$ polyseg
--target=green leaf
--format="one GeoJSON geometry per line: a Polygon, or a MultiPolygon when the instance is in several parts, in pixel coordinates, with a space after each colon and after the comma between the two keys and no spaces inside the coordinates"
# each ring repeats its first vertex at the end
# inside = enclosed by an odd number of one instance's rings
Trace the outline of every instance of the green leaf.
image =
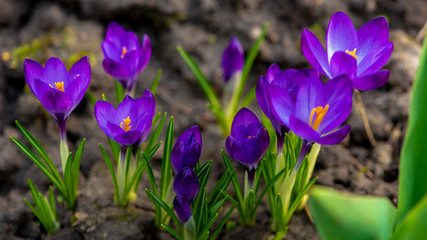
{"type": "Polygon", "coordinates": [[[241,103],[239,107],[239,109],[245,107],[249,106],[255,98],[256,96],[256,90],[255,92],[256,87],[254,86],[248,93],[244,98],[241,103]]]}
{"type": "Polygon", "coordinates": [[[124,89],[122,85],[116,80],[115,82],[114,80],[115,88],[116,98],[116,102],[117,106],[120,102],[122,102],[125,96],[124,89]]]}
{"type": "Polygon", "coordinates": [[[240,82],[240,86],[237,87],[238,90],[241,90],[237,93],[238,99],[240,99],[242,94],[243,88],[242,86],[245,86],[247,79],[247,78],[258,53],[260,48],[261,44],[265,37],[268,29],[269,27],[269,22],[265,23],[261,33],[260,35],[254,43],[245,60],[244,66],[242,72],[242,78],[240,82]]]}
{"type": "Polygon", "coordinates": [[[161,168],[160,187],[160,198],[164,200],[168,193],[169,185],[171,183],[172,171],[170,160],[170,157],[173,144],[174,126],[174,118],[173,115],[170,119],[165,138],[165,143],[164,148],[161,168]]]}
{"type": "Polygon", "coordinates": [[[193,73],[195,75],[196,79],[204,92],[210,103],[214,106],[221,109],[221,105],[209,82],[202,72],[198,66],[187,52],[180,46],[179,47],[178,45],[177,50],[183,59],[189,67],[193,73]]]}
{"type": "Polygon", "coordinates": [[[97,100],[89,89],[86,91],[86,92],[85,96],[87,97],[90,103],[94,106],[98,100],[97,100]]]}
{"type": "Polygon", "coordinates": [[[427,193],[410,211],[407,215],[397,227],[394,234],[391,238],[391,240],[422,240],[426,239],[427,233],[426,222],[427,224],[427,193]]]}
{"type": "Polygon", "coordinates": [[[232,207],[227,213],[221,220],[216,227],[216,228],[212,234],[210,238],[212,240],[216,239],[221,230],[226,223],[233,212],[235,208],[235,206],[232,206],[232,207]]]}
{"type": "Polygon", "coordinates": [[[82,156],[83,151],[86,143],[86,139],[83,139],[80,144],[75,154],[72,169],[72,177],[74,181],[74,191],[77,193],[79,181],[79,177],[80,167],[82,156]]]}
{"type": "Polygon", "coordinates": [[[100,149],[103,157],[106,163],[112,177],[114,186],[114,198],[118,200],[118,185],[116,176],[113,165],[111,161],[101,144],[99,144],[100,149]]]}
{"type": "Polygon", "coordinates": [[[66,187],[67,195],[68,196],[64,197],[67,203],[67,206],[69,210],[73,210],[74,208],[75,201],[76,197],[76,195],[74,191],[75,187],[74,186],[74,182],[72,172],[72,160],[73,158],[72,153],[69,153],[66,164],[64,174],[64,182],[66,187]]]}
{"type": "Polygon", "coordinates": [[[239,211],[243,211],[243,208],[241,204],[245,203],[244,202],[242,193],[239,182],[238,183],[237,177],[235,173],[235,171],[230,162],[224,151],[221,150],[223,160],[229,172],[233,172],[231,181],[234,188],[238,204],[237,207],[239,211]]]}
{"type": "Polygon", "coordinates": [[[179,233],[174,230],[174,229],[169,226],[165,224],[161,224],[161,226],[173,236],[178,240],[183,240],[183,239],[179,233]]]}
{"type": "Polygon", "coordinates": [[[160,67],[157,72],[154,80],[150,88],[151,91],[153,95],[155,95],[157,90],[158,85],[162,74],[162,70],[160,67]]]}
{"type": "Polygon", "coordinates": [[[173,209],[172,209],[163,201],[153,194],[150,190],[146,189],[145,190],[146,192],[148,197],[150,198],[154,205],[155,203],[156,207],[157,205],[164,209],[166,212],[171,218],[175,224],[177,226],[178,226],[180,232],[182,232],[182,226],[179,220],[173,212],[173,209]]]}
{"type": "Polygon", "coordinates": [[[427,121],[427,37],[424,42],[419,65],[413,87],[406,136],[402,149],[400,161],[399,176],[398,214],[397,224],[401,221],[410,210],[427,192],[427,174],[424,172],[427,168],[427,156],[425,153],[425,141],[427,134],[427,128],[424,126],[427,121]]]}
{"type": "Polygon", "coordinates": [[[362,240],[369,239],[384,240],[389,239],[392,234],[397,211],[390,201],[385,198],[366,196],[360,196],[343,193],[337,191],[329,188],[317,186],[312,191],[308,203],[309,208],[311,213],[317,230],[322,240],[362,240]]]}
{"type": "Polygon", "coordinates": [[[160,120],[155,130],[154,130],[147,143],[145,150],[146,151],[150,149],[154,146],[158,139],[163,128],[167,114],[168,113],[164,113],[164,114],[160,120]]]}

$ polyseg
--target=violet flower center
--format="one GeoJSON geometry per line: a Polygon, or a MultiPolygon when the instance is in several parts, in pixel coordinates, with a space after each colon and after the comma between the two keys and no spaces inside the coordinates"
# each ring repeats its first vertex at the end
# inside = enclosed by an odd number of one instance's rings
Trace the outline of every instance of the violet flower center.
{"type": "Polygon", "coordinates": [[[358,56],[356,54],[356,48],[354,48],[353,51],[349,51],[348,49],[344,52],[352,56],[353,56],[356,60],[358,56]]]}
{"type": "Polygon", "coordinates": [[[325,107],[320,106],[313,108],[310,115],[309,124],[314,130],[317,130],[319,126],[327,112],[329,108],[329,105],[327,104],[326,103],[325,107]]]}
{"type": "Polygon", "coordinates": [[[131,120],[129,116],[125,119],[122,120],[124,121],[120,123],[120,127],[126,132],[130,130],[132,126],[130,124],[131,120]],[[124,127],[123,125],[124,122],[124,127]]]}

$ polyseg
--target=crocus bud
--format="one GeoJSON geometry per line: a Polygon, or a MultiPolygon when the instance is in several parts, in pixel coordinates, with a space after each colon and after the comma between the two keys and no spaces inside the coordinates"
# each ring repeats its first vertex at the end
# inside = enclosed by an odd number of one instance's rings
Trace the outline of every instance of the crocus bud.
{"type": "Polygon", "coordinates": [[[177,140],[172,150],[170,160],[171,158],[171,164],[174,170],[175,174],[181,171],[185,167],[192,169],[196,166],[201,154],[202,145],[202,141],[199,129],[197,125],[191,127],[182,133],[177,140]]]}
{"type": "Polygon", "coordinates": [[[185,201],[190,202],[195,198],[199,191],[199,184],[197,176],[195,172],[191,169],[187,167],[184,167],[177,175],[174,181],[174,185],[173,185],[175,193],[179,196],[185,201]]]}
{"type": "Polygon", "coordinates": [[[102,48],[105,58],[103,62],[104,71],[116,78],[127,92],[131,92],[135,85],[138,76],[144,69],[150,60],[151,54],[151,42],[147,35],[144,35],[141,44],[135,33],[130,31],[126,31],[122,26],[115,22],[111,22],[107,28],[105,40],[102,43],[102,48]]]}
{"type": "Polygon", "coordinates": [[[246,166],[250,170],[256,169],[259,162],[261,160],[268,148],[270,141],[269,135],[266,129],[261,124],[256,115],[246,108],[242,108],[236,115],[233,121],[231,129],[231,135],[227,137],[225,145],[228,152],[234,160],[246,166]]]}
{"type": "Polygon", "coordinates": [[[235,36],[230,41],[229,45],[227,47],[224,51],[222,58],[222,62],[221,64],[223,73],[223,77],[226,84],[236,72],[241,72],[244,64],[244,56],[243,49],[240,43],[235,36]]]}
{"type": "Polygon", "coordinates": [[[175,210],[182,224],[186,223],[191,217],[192,215],[190,204],[189,202],[183,200],[181,196],[177,195],[174,200],[173,203],[174,210],[175,210]]]}

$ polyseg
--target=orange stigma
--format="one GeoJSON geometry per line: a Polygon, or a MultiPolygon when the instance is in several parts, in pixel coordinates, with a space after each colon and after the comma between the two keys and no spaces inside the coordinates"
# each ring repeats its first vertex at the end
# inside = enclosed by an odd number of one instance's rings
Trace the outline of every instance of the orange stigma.
{"type": "Polygon", "coordinates": [[[249,134],[248,139],[254,138],[256,136],[250,136],[249,134]]]}
{"type": "Polygon", "coordinates": [[[132,126],[130,126],[130,122],[131,122],[129,115],[126,119],[123,119],[123,122],[120,123],[120,127],[126,132],[130,130],[132,126]],[[123,128],[123,124],[124,122],[124,126],[123,128]]]}
{"type": "Polygon", "coordinates": [[[122,51],[121,58],[122,60],[127,52],[127,50],[126,46],[123,46],[122,51]]]}
{"type": "Polygon", "coordinates": [[[356,48],[354,48],[353,51],[346,50],[345,53],[346,53],[352,56],[356,59],[357,59],[356,50],[356,48]]]}
{"type": "Polygon", "coordinates": [[[315,108],[313,108],[310,115],[309,124],[313,129],[317,131],[318,128],[323,119],[327,112],[329,108],[329,107],[328,103],[324,108],[321,106],[319,106],[315,108]],[[314,116],[314,120],[313,122],[313,118],[314,116]]]}
{"type": "MultiPolygon", "coordinates": [[[[56,88],[61,91],[64,92],[64,82],[56,82],[54,83],[56,88]]],[[[49,86],[53,88],[53,86],[49,84],[49,86]]]]}

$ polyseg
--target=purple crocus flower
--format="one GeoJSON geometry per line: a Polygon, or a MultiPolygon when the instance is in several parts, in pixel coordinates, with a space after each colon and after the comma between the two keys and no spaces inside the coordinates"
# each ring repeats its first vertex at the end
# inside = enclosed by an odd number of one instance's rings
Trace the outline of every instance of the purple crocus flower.
{"type": "Polygon", "coordinates": [[[352,93],[353,89],[351,83],[346,75],[335,78],[323,84],[320,78],[306,75],[299,75],[298,88],[296,92],[295,99],[286,91],[277,87],[272,87],[271,95],[272,111],[276,118],[291,129],[295,134],[303,139],[303,144],[296,164],[294,169],[298,170],[306,154],[314,142],[326,145],[338,144],[346,137],[350,130],[350,126],[348,125],[338,128],[348,117],[351,111],[352,103],[352,93]]]}
{"type": "Polygon", "coordinates": [[[259,162],[262,158],[267,150],[270,142],[268,131],[262,125],[256,116],[256,115],[246,108],[242,108],[236,115],[234,118],[231,129],[231,135],[226,140],[225,145],[228,152],[234,160],[246,166],[250,172],[254,172],[259,162]]]}
{"type": "Polygon", "coordinates": [[[186,223],[192,216],[192,213],[190,205],[191,203],[188,202],[183,200],[181,196],[177,195],[174,200],[173,203],[174,210],[175,210],[182,224],[186,223]]]}
{"type": "Polygon", "coordinates": [[[24,72],[27,83],[30,89],[46,109],[56,120],[60,129],[61,141],[66,142],[66,133],[65,126],[66,120],[69,115],[81,101],[89,85],[91,74],[91,68],[87,57],[83,57],[72,66],[69,72],[67,70],[64,64],[57,58],[51,57],[46,63],[44,67],[35,61],[30,59],[25,59],[24,64],[24,72]]]}
{"type": "Polygon", "coordinates": [[[268,69],[265,75],[260,77],[256,86],[256,97],[259,105],[265,115],[269,118],[272,123],[276,133],[277,139],[277,146],[278,154],[282,153],[283,147],[283,143],[285,134],[289,131],[288,127],[278,120],[274,116],[271,111],[271,103],[270,98],[272,85],[273,86],[280,88],[284,91],[288,92],[290,96],[294,99],[298,85],[298,81],[302,78],[300,76],[307,76],[320,77],[319,72],[314,69],[301,69],[303,70],[288,69],[282,72],[276,64],[272,64],[268,69]]]}
{"type": "Polygon", "coordinates": [[[389,41],[389,32],[387,20],[383,17],[379,17],[372,20],[366,24],[356,32],[354,26],[348,16],[342,12],[337,12],[332,17],[329,23],[326,34],[326,53],[320,42],[313,33],[306,29],[303,30],[301,38],[301,47],[304,55],[310,64],[324,75],[331,79],[340,75],[345,74],[349,77],[355,89],[364,90],[369,90],[377,88],[385,84],[389,77],[389,70],[380,70],[390,57],[393,47],[393,43],[389,41]]]}
{"type": "Polygon", "coordinates": [[[222,66],[223,76],[225,83],[227,83],[232,77],[235,73],[240,72],[241,72],[244,64],[244,54],[243,49],[240,43],[237,39],[236,37],[232,37],[229,44],[223,53],[221,65],[222,66]]]}
{"type": "Polygon", "coordinates": [[[155,100],[150,90],[146,90],[141,98],[134,99],[127,95],[124,99],[118,106],[116,110],[109,102],[103,101],[99,101],[96,103],[94,108],[95,116],[99,125],[107,136],[125,148],[146,137],[151,128],[153,116],[154,116],[155,100]]]}
{"type": "Polygon", "coordinates": [[[191,127],[186,130],[180,135],[172,149],[171,154],[171,164],[173,168],[175,173],[180,172],[183,168],[187,167],[193,169],[200,158],[202,146],[202,140],[199,129],[197,125],[191,127]]]}
{"type": "Polygon", "coordinates": [[[123,86],[127,92],[131,92],[134,87],[139,73],[146,67],[151,56],[151,42],[147,35],[143,36],[142,44],[140,44],[138,38],[134,32],[126,30],[116,22],[111,22],[108,27],[106,33],[106,37],[102,44],[102,48],[105,58],[103,62],[103,66],[105,71],[117,79],[123,86]]]}

